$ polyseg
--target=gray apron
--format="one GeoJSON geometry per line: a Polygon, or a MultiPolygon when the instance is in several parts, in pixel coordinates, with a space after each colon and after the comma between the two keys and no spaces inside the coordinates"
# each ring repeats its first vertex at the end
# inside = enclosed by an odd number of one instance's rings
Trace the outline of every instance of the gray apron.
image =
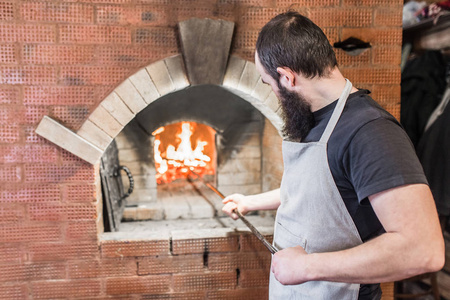
{"type": "MultiPolygon", "coordinates": [[[[353,84],[347,80],[345,88],[341,95],[323,134],[318,142],[302,143],[283,141],[284,172],[281,185],[281,204],[277,212],[274,233],[274,244],[279,250],[300,245],[309,253],[331,252],[350,248],[362,244],[358,231],[346,207],[334,181],[328,164],[327,151],[327,143],[340,117],[353,84]]],[[[312,281],[297,285],[285,286],[277,281],[271,271],[269,290],[269,300],[304,299],[318,300],[323,299],[357,299],[360,285],[323,281],[312,281]]]]}

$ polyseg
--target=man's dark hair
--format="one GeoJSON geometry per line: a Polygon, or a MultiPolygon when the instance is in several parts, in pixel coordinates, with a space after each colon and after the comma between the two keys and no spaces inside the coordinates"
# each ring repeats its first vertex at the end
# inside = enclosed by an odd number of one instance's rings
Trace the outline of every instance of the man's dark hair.
{"type": "Polygon", "coordinates": [[[256,45],[256,49],[261,63],[268,74],[278,81],[280,75],[276,72],[277,67],[288,67],[293,71],[299,73],[308,78],[327,76],[328,72],[337,65],[336,56],[326,36],[320,28],[307,18],[294,11],[289,11],[275,17],[264,26],[259,34],[256,45]]]}

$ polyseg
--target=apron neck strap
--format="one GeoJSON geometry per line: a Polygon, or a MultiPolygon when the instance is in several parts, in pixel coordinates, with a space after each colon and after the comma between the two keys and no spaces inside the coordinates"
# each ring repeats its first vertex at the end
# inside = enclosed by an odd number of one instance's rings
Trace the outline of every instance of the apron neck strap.
{"type": "Polygon", "coordinates": [[[346,101],[352,89],[352,85],[350,81],[346,78],[346,84],[339,98],[335,108],[329,121],[320,139],[320,143],[321,142],[327,143],[340,117],[342,113],[346,103],[346,101]]]}

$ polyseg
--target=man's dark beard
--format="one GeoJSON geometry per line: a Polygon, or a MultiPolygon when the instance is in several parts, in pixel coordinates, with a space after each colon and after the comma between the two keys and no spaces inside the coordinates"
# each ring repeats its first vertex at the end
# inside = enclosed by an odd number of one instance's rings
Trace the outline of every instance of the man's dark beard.
{"type": "Polygon", "coordinates": [[[279,92],[282,111],[282,117],[284,124],[282,132],[289,140],[299,142],[306,136],[314,125],[314,117],[312,111],[311,113],[310,105],[304,98],[296,93],[288,91],[287,89],[279,84],[279,92]]]}

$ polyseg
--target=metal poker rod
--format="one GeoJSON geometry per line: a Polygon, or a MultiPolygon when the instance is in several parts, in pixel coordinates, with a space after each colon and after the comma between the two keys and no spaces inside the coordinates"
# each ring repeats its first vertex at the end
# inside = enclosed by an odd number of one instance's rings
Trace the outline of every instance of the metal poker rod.
{"type": "MultiPolygon", "coordinates": [[[[237,209],[236,209],[232,211],[238,215],[238,216],[252,232],[263,244],[272,254],[275,254],[278,250],[260,233],[237,209]]],[[[225,196],[211,184],[203,180],[203,179],[200,175],[195,172],[191,170],[189,171],[193,173],[193,174],[197,176],[197,178],[201,180],[204,184],[218,195],[224,200],[225,196]]]]}

